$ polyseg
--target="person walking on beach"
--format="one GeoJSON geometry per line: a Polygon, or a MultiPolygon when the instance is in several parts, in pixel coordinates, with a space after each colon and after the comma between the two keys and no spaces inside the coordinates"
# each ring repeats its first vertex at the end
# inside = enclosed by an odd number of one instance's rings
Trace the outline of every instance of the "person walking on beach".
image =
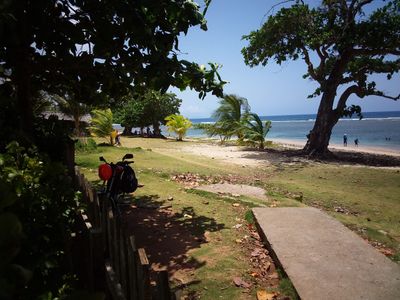
{"type": "Polygon", "coordinates": [[[343,139],[343,143],[344,147],[347,147],[347,134],[344,134],[343,139]]]}
{"type": "Polygon", "coordinates": [[[117,133],[115,139],[115,145],[117,146],[121,146],[120,137],[122,133],[118,132],[117,133]]]}
{"type": "Polygon", "coordinates": [[[357,137],[354,141],[355,145],[355,147],[358,147],[359,141],[357,137]]]}

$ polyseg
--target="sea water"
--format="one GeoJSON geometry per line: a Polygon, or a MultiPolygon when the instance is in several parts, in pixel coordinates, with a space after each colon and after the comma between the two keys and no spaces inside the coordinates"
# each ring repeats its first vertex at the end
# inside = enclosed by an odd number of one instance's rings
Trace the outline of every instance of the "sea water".
{"type": "MultiPolygon", "coordinates": [[[[356,118],[341,118],[333,129],[330,142],[332,144],[343,144],[343,134],[347,135],[349,144],[354,143],[354,139],[358,139],[360,147],[363,145],[367,146],[398,150],[400,151],[400,111],[394,111],[390,112],[365,112],[362,119],[356,118]]],[[[307,135],[313,127],[316,116],[315,114],[306,114],[303,115],[260,116],[261,120],[271,120],[272,126],[266,138],[275,139],[283,139],[298,141],[306,143],[307,135]]],[[[187,137],[206,137],[206,135],[202,130],[194,129],[190,129],[187,133],[187,137]]],[[[202,119],[190,119],[194,123],[212,123],[215,121],[209,117],[202,119]]]]}

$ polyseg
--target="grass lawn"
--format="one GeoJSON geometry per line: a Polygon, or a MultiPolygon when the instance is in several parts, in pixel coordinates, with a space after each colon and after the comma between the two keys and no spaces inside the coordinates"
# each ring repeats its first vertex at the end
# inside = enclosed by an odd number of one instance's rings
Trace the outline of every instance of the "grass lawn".
{"type": "MultiPolygon", "coordinates": [[[[146,185],[135,193],[135,201],[147,200],[170,206],[171,214],[164,216],[170,218],[182,227],[183,232],[188,232],[195,238],[206,238],[206,242],[195,243],[189,238],[177,237],[176,248],[180,248],[179,259],[172,261],[169,268],[187,266],[174,274],[175,284],[185,288],[186,295],[192,293],[206,299],[254,299],[256,291],[261,288],[270,291],[279,289],[279,281],[272,279],[264,282],[253,278],[255,265],[251,260],[247,227],[245,219],[249,219],[248,210],[256,206],[296,206],[309,205],[320,207],[363,236],[375,242],[378,248],[394,252],[392,258],[399,261],[400,243],[400,220],[398,216],[400,209],[400,174],[398,170],[316,163],[302,164],[273,165],[267,168],[244,168],[203,157],[179,152],[179,147],[192,142],[178,142],[167,140],[134,138],[130,139],[124,138],[121,142],[129,148],[101,147],[91,152],[78,152],[75,160],[90,181],[97,183],[98,156],[103,156],[109,161],[117,161],[127,152],[133,153],[135,158],[134,168],[141,183],[146,185]],[[199,176],[225,178],[235,177],[239,183],[255,185],[265,188],[269,200],[263,200],[242,196],[236,198],[185,188],[182,184],[171,179],[172,176],[188,172],[199,176]],[[250,289],[236,288],[232,282],[233,277],[240,277],[253,285],[250,289]],[[244,224],[241,230],[232,227],[238,224],[244,224]]],[[[290,284],[281,279],[280,293],[291,295],[290,284]]],[[[169,237],[164,237],[166,243],[169,237]]]]}

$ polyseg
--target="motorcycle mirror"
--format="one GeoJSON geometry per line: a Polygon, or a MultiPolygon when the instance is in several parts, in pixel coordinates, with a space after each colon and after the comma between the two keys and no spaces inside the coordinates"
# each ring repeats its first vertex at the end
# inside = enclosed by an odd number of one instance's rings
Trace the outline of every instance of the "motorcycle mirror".
{"type": "Polygon", "coordinates": [[[132,159],[133,158],[133,154],[127,153],[129,154],[125,154],[122,160],[128,159],[132,159]]]}
{"type": "Polygon", "coordinates": [[[106,162],[106,161],[103,156],[100,156],[99,159],[101,161],[106,162]]]}

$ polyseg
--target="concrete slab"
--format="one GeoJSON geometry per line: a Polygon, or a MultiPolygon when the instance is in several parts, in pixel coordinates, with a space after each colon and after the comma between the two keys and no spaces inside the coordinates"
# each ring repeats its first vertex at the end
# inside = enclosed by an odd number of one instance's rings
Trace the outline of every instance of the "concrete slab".
{"type": "Polygon", "coordinates": [[[315,208],[307,207],[303,208],[254,208],[253,212],[261,234],[267,243],[270,251],[291,280],[301,299],[307,300],[352,299],[400,299],[400,266],[380,253],[361,238],[332,217],[315,208]]]}

